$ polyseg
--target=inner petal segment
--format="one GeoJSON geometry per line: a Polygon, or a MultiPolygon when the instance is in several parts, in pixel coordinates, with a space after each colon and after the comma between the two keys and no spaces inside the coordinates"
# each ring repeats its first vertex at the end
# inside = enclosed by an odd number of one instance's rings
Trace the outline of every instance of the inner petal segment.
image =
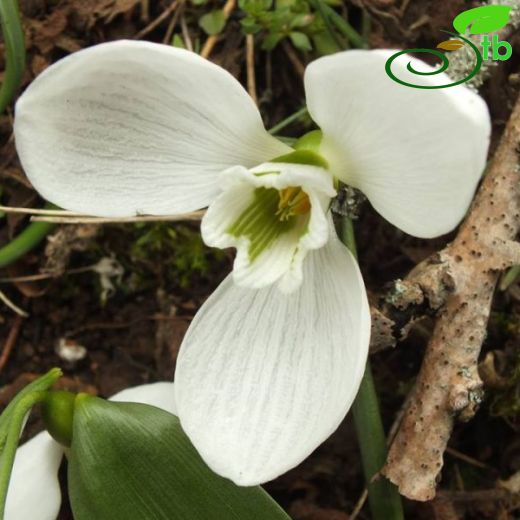
{"type": "Polygon", "coordinates": [[[207,245],[221,248],[236,247],[237,253],[234,263],[233,278],[238,285],[251,288],[261,288],[277,282],[280,291],[289,292],[298,289],[303,276],[302,265],[308,251],[323,247],[328,239],[329,227],[326,215],[331,199],[335,194],[332,177],[326,168],[309,164],[282,162],[269,162],[250,169],[238,166],[225,171],[221,176],[222,192],[208,209],[201,223],[201,230],[204,241],[207,245]]]}
{"type": "Polygon", "coordinates": [[[308,222],[311,205],[308,195],[299,187],[289,187],[279,191],[274,188],[259,187],[253,191],[253,202],[242,213],[227,232],[237,238],[246,236],[249,240],[248,254],[251,263],[280,236],[297,228],[301,229],[299,236],[304,233],[308,222]]]}

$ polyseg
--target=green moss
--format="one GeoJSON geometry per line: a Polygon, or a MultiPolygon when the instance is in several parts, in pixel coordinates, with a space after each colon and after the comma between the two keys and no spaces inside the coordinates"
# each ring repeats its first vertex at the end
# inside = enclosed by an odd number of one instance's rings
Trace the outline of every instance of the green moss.
{"type": "Polygon", "coordinates": [[[208,248],[203,242],[199,230],[184,224],[173,224],[156,223],[152,224],[138,224],[131,231],[130,257],[125,265],[131,273],[131,279],[130,288],[138,290],[154,279],[150,275],[150,271],[162,270],[160,274],[173,284],[184,288],[190,286],[198,278],[211,275],[216,267],[221,266],[226,256],[222,250],[208,248]]]}

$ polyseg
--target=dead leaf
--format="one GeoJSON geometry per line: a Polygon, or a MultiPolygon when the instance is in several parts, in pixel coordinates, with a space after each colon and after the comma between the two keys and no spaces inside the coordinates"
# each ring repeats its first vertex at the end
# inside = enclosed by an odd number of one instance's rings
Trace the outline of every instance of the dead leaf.
{"type": "Polygon", "coordinates": [[[505,480],[498,480],[498,487],[505,489],[512,493],[516,495],[520,494],[520,471],[518,471],[509,478],[505,480]]]}

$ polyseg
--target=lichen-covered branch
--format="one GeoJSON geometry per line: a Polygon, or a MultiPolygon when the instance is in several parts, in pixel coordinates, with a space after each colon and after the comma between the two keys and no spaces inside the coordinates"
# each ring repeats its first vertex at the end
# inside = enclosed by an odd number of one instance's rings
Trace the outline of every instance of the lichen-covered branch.
{"type": "Polygon", "coordinates": [[[443,455],[455,420],[467,421],[473,416],[482,398],[482,384],[477,371],[478,358],[485,335],[494,289],[501,270],[520,261],[519,254],[520,246],[514,240],[520,228],[520,97],[513,111],[500,144],[471,209],[455,240],[436,256],[435,261],[424,265],[407,282],[419,280],[418,284],[427,294],[427,286],[443,288],[447,279],[452,287],[441,299],[445,301],[437,316],[435,327],[419,374],[397,434],[391,448],[383,473],[398,486],[403,495],[416,500],[430,500],[435,494],[436,484],[443,462],[443,455]]]}

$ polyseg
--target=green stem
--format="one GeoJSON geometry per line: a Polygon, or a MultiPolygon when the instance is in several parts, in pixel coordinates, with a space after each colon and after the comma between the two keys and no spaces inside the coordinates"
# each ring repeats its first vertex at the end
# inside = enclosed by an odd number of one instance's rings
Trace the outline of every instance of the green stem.
{"type": "Polygon", "coordinates": [[[332,38],[340,50],[346,49],[348,45],[339,37],[334,28],[326,10],[327,5],[325,4],[323,0],[311,0],[311,4],[314,8],[320,15],[322,19],[329,34],[332,38]]]}
{"type": "Polygon", "coordinates": [[[53,368],[45,374],[28,385],[20,392],[15,396],[0,416],[0,519],[4,519],[4,513],[9,484],[15,457],[20,437],[25,421],[25,417],[34,405],[44,399],[48,390],[62,375],[61,369],[53,368]]]}
{"type": "MultiPolygon", "coordinates": [[[[400,520],[404,518],[401,499],[395,486],[383,477],[373,480],[385,463],[387,452],[386,441],[380,413],[378,400],[373,379],[370,363],[369,360],[357,395],[352,408],[358,441],[360,448],[364,473],[367,485],[369,502],[373,520],[400,520]]],[[[343,242],[357,259],[357,252],[353,224],[351,218],[345,217],[342,223],[341,238],[343,242]]]]}
{"type": "Polygon", "coordinates": [[[352,45],[358,48],[366,48],[367,46],[366,42],[354,28],[338,13],[331,7],[327,4],[323,4],[323,9],[325,14],[341,33],[348,38],[352,45]]]}
{"type": "Polygon", "coordinates": [[[8,104],[12,99],[21,81],[25,67],[25,50],[24,35],[21,23],[18,6],[16,0],[0,0],[0,20],[2,32],[5,44],[5,57],[6,63],[4,79],[0,89],[0,113],[3,112],[8,104]]]}
{"type": "Polygon", "coordinates": [[[517,265],[512,267],[504,274],[500,283],[499,288],[501,291],[505,291],[512,283],[514,283],[520,274],[520,266],[517,265]]]}
{"type": "MultiPolygon", "coordinates": [[[[0,249],[0,268],[3,268],[13,263],[28,252],[33,249],[45,238],[47,234],[55,228],[57,224],[42,222],[35,222],[28,225],[23,231],[7,244],[0,249]]],[[[58,207],[48,202],[45,207],[47,209],[59,209],[58,207]]]]}
{"type": "Polygon", "coordinates": [[[275,135],[280,131],[294,122],[298,120],[308,113],[307,107],[302,107],[301,109],[286,118],[270,129],[269,132],[271,135],[275,135]]]}

